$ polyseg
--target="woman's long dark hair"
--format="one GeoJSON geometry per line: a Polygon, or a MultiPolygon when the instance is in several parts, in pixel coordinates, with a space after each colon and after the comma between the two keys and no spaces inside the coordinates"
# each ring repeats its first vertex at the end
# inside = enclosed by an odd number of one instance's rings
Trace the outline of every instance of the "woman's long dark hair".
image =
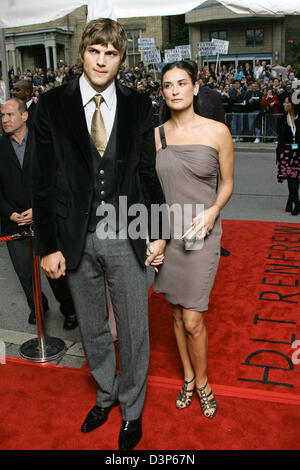
{"type": "MultiPolygon", "coordinates": [[[[296,103],[293,102],[293,93],[290,93],[285,96],[285,100],[287,98],[289,102],[293,105],[294,109],[294,112],[296,115],[299,114],[300,110],[300,105],[296,103]]],[[[297,98],[299,99],[300,92],[299,91],[297,98]]],[[[296,93],[297,95],[297,92],[296,93]]]]}
{"type": "MultiPolygon", "coordinates": [[[[193,85],[197,82],[197,74],[198,70],[197,65],[194,61],[190,61],[184,60],[186,61],[178,61],[171,63],[167,63],[162,70],[161,81],[161,86],[163,90],[163,83],[164,75],[169,71],[176,68],[186,71],[192,81],[193,85]]],[[[160,111],[159,116],[160,120],[160,124],[162,124],[169,120],[171,116],[170,110],[164,99],[160,107],[160,111]]],[[[200,115],[199,104],[199,100],[197,96],[194,96],[194,112],[200,115]]]]}

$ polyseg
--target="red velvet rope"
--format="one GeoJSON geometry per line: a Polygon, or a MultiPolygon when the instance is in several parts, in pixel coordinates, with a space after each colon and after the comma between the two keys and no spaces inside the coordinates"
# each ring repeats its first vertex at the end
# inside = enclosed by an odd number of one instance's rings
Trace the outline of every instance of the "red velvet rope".
{"type": "Polygon", "coordinates": [[[0,237],[0,242],[3,242],[12,240],[12,236],[7,236],[3,237],[0,237]]]}
{"type": "Polygon", "coordinates": [[[33,232],[31,231],[29,232],[17,233],[12,235],[1,237],[0,238],[0,242],[4,242],[13,240],[18,239],[22,239],[26,237],[31,237],[33,236],[33,232]]]}

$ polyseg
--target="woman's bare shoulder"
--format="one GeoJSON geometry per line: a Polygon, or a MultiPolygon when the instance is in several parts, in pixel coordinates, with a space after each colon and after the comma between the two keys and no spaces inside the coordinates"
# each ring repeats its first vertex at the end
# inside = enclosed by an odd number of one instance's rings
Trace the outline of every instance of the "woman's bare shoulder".
{"type": "Polygon", "coordinates": [[[198,126],[205,127],[208,129],[211,128],[213,131],[226,132],[227,129],[228,131],[228,127],[222,122],[200,116],[199,117],[198,122],[198,126]]]}

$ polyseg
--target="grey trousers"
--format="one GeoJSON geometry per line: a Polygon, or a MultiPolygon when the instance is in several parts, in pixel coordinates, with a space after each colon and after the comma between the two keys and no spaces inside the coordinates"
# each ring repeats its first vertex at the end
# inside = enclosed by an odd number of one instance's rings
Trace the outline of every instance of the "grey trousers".
{"type": "Polygon", "coordinates": [[[115,400],[119,399],[123,420],[136,420],[141,414],[145,398],[149,360],[148,301],[146,269],[141,267],[128,240],[110,239],[100,240],[95,233],[88,233],[82,258],[80,264],[76,270],[67,272],[67,281],[73,297],[84,348],[90,371],[98,385],[96,404],[102,407],[109,407],[115,400]],[[119,376],[116,371],[116,361],[114,345],[108,322],[105,298],[105,277],[107,282],[115,316],[119,343],[119,376]]]}

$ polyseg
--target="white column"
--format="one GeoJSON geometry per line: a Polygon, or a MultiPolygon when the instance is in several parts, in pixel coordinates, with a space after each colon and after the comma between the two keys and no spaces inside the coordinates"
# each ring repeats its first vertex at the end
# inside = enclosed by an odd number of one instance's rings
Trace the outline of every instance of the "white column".
{"type": "Polygon", "coordinates": [[[23,74],[24,69],[23,71],[23,57],[22,53],[20,49],[18,49],[19,53],[19,57],[20,69],[23,74]]]}
{"type": "Polygon", "coordinates": [[[49,68],[51,67],[50,52],[50,48],[49,46],[45,46],[46,56],[46,67],[49,68]]]}
{"type": "Polygon", "coordinates": [[[57,52],[56,45],[54,46],[52,46],[53,60],[53,67],[54,73],[57,68],[57,52]]]}
{"type": "Polygon", "coordinates": [[[69,50],[69,49],[66,45],[64,48],[64,58],[65,64],[70,65],[69,50]]]}
{"type": "Polygon", "coordinates": [[[12,51],[13,63],[13,67],[15,75],[17,74],[17,70],[16,57],[16,52],[14,48],[12,51]]]}
{"type": "Polygon", "coordinates": [[[9,96],[9,88],[8,69],[9,65],[8,58],[8,51],[6,50],[5,43],[5,36],[4,29],[0,27],[0,57],[2,68],[2,79],[4,80],[5,84],[5,101],[9,96]]]}

